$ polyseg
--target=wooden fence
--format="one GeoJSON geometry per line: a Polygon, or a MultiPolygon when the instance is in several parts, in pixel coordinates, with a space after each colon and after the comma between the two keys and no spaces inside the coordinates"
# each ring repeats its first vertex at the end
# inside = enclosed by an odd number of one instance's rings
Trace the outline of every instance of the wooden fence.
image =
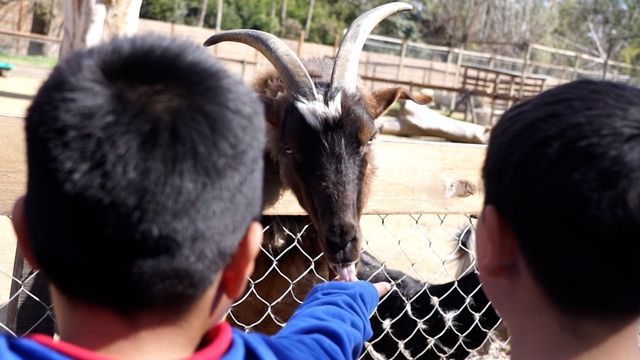
{"type": "MultiPolygon", "coordinates": [[[[408,140],[390,140],[382,137],[374,146],[378,174],[371,187],[371,194],[365,214],[475,214],[481,209],[483,196],[483,188],[480,178],[480,169],[485,153],[485,146],[477,145],[423,142],[408,140]]],[[[5,226],[0,227],[0,238],[2,242],[12,243],[14,238],[6,216],[10,213],[12,205],[16,198],[26,191],[26,155],[24,139],[24,119],[20,117],[0,117],[0,199],[0,215],[5,226]]],[[[27,278],[30,270],[16,255],[15,247],[4,247],[0,255],[0,279],[5,278],[0,283],[0,305],[16,292],[16,282],[1,274],[9,274],[17,279],[27,278]]],[[[287,191],[278,202],[264,210],[265,214],[293,215],[304,214],[293,195],[287,191]]],[[[4,323],[15,324],[18,318],[17,312],[24,301],[30,299],[26,297],[5,307],[4,323]]],[[[42,311],[42,307],[35,306],[37,311],[42,311]]],[[[0,313],[0,324],[3,319],[0,313]]]]}

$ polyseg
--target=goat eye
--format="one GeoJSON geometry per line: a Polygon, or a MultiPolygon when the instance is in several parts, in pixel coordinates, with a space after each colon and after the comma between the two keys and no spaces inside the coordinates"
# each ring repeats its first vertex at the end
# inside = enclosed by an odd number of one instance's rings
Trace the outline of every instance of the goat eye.
{"type": "Polygon", "coordinates": [[[366,145],[371,145],[373,142],[376,136],[375,134],[374,136],[373,136],[367,141],[366,145]]]}
{"type": "Polygon", "coordinates": [[[282,150],[283,150],[285,154],[290,155],[294,154],[293,153],[293,151],[290,147],[284,146],[283,145],[282,150]]]}

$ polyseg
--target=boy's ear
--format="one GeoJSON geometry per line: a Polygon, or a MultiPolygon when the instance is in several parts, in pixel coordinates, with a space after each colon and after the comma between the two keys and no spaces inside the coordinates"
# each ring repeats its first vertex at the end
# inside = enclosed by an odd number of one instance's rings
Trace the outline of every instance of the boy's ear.
{"type": "Polygon", "coordinates": [[[29,263],[33,269],[38,269],[39,267],[35,259],[28,236],[27,227],[25,208],[25,196],[22,196],[16,200],[12,209],[11,218],[12,223],[18,242],[18,247],[22,255],[29,263]]]}
{"type": "Polygon", "coordinates": [[[478,270],[485,276],[494,277],[499,277],[507,275],[513,269],[517,262],[518,258],[518,253],[517,240],[510,226],[493,205],[486,205],[483,210],[477,225],[476,246],[478,266],[478,270]]]}
{"type": "Polygon", "coordinates": [[[237,299],[243,292],[249,277],[253,272],[256,258],[259,252],[263,237],[263,229],[261,223],[254,221],[248,226],[247,230],[231,260],[224,269],[222,275],[220,288],[229,299],[237,299]]]}

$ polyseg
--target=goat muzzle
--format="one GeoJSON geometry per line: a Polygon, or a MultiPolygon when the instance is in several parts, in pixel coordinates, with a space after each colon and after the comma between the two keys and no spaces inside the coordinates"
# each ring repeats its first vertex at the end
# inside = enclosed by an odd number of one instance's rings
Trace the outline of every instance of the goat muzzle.
{"type": "Polygon", "coordinates": [[[345,264],[331,264],[332,269],[336,272],[339,281],[344,281],[348,282],[357,281],[356,262],[345,264]]]}

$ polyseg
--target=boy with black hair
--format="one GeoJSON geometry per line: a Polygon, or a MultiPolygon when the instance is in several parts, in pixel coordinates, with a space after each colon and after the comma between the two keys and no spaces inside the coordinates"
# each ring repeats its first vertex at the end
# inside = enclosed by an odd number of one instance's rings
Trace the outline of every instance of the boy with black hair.
{"type": "Polygon", "coordinates": [[[151,36],[116,40],[69,56],[58,65],[36,95],[26,120],[29,177],[26,196],[15,202],[13,221],[23,255],[49,277],[60,342],[38,335],[27,338],[0,337],[0,359],[192,359],[351,358],[357,356],[371,332],[368,318],[388,284],[348,283],[332,282],[316,287],[281,332],[272,337],[241,332],[222,320],[232,301],[242,294],[262,239],[262,228],[255,219],[260,215],[263,168],[264,118],[262,106],[254,94],[200,47],[184,41],[151,36]]]}
{"type": "Polygon", "coordinates": [[[510,108],[493,129],[483,170],[486,193],[485,205],[477,226],[477,246],[478,266],[484,289],[505,321],[510,332],[512,359],[640,359],[640,349],[637,336],[640,323],[640,89],[610,82],[583,80],[557,87],[510,108]]]}

